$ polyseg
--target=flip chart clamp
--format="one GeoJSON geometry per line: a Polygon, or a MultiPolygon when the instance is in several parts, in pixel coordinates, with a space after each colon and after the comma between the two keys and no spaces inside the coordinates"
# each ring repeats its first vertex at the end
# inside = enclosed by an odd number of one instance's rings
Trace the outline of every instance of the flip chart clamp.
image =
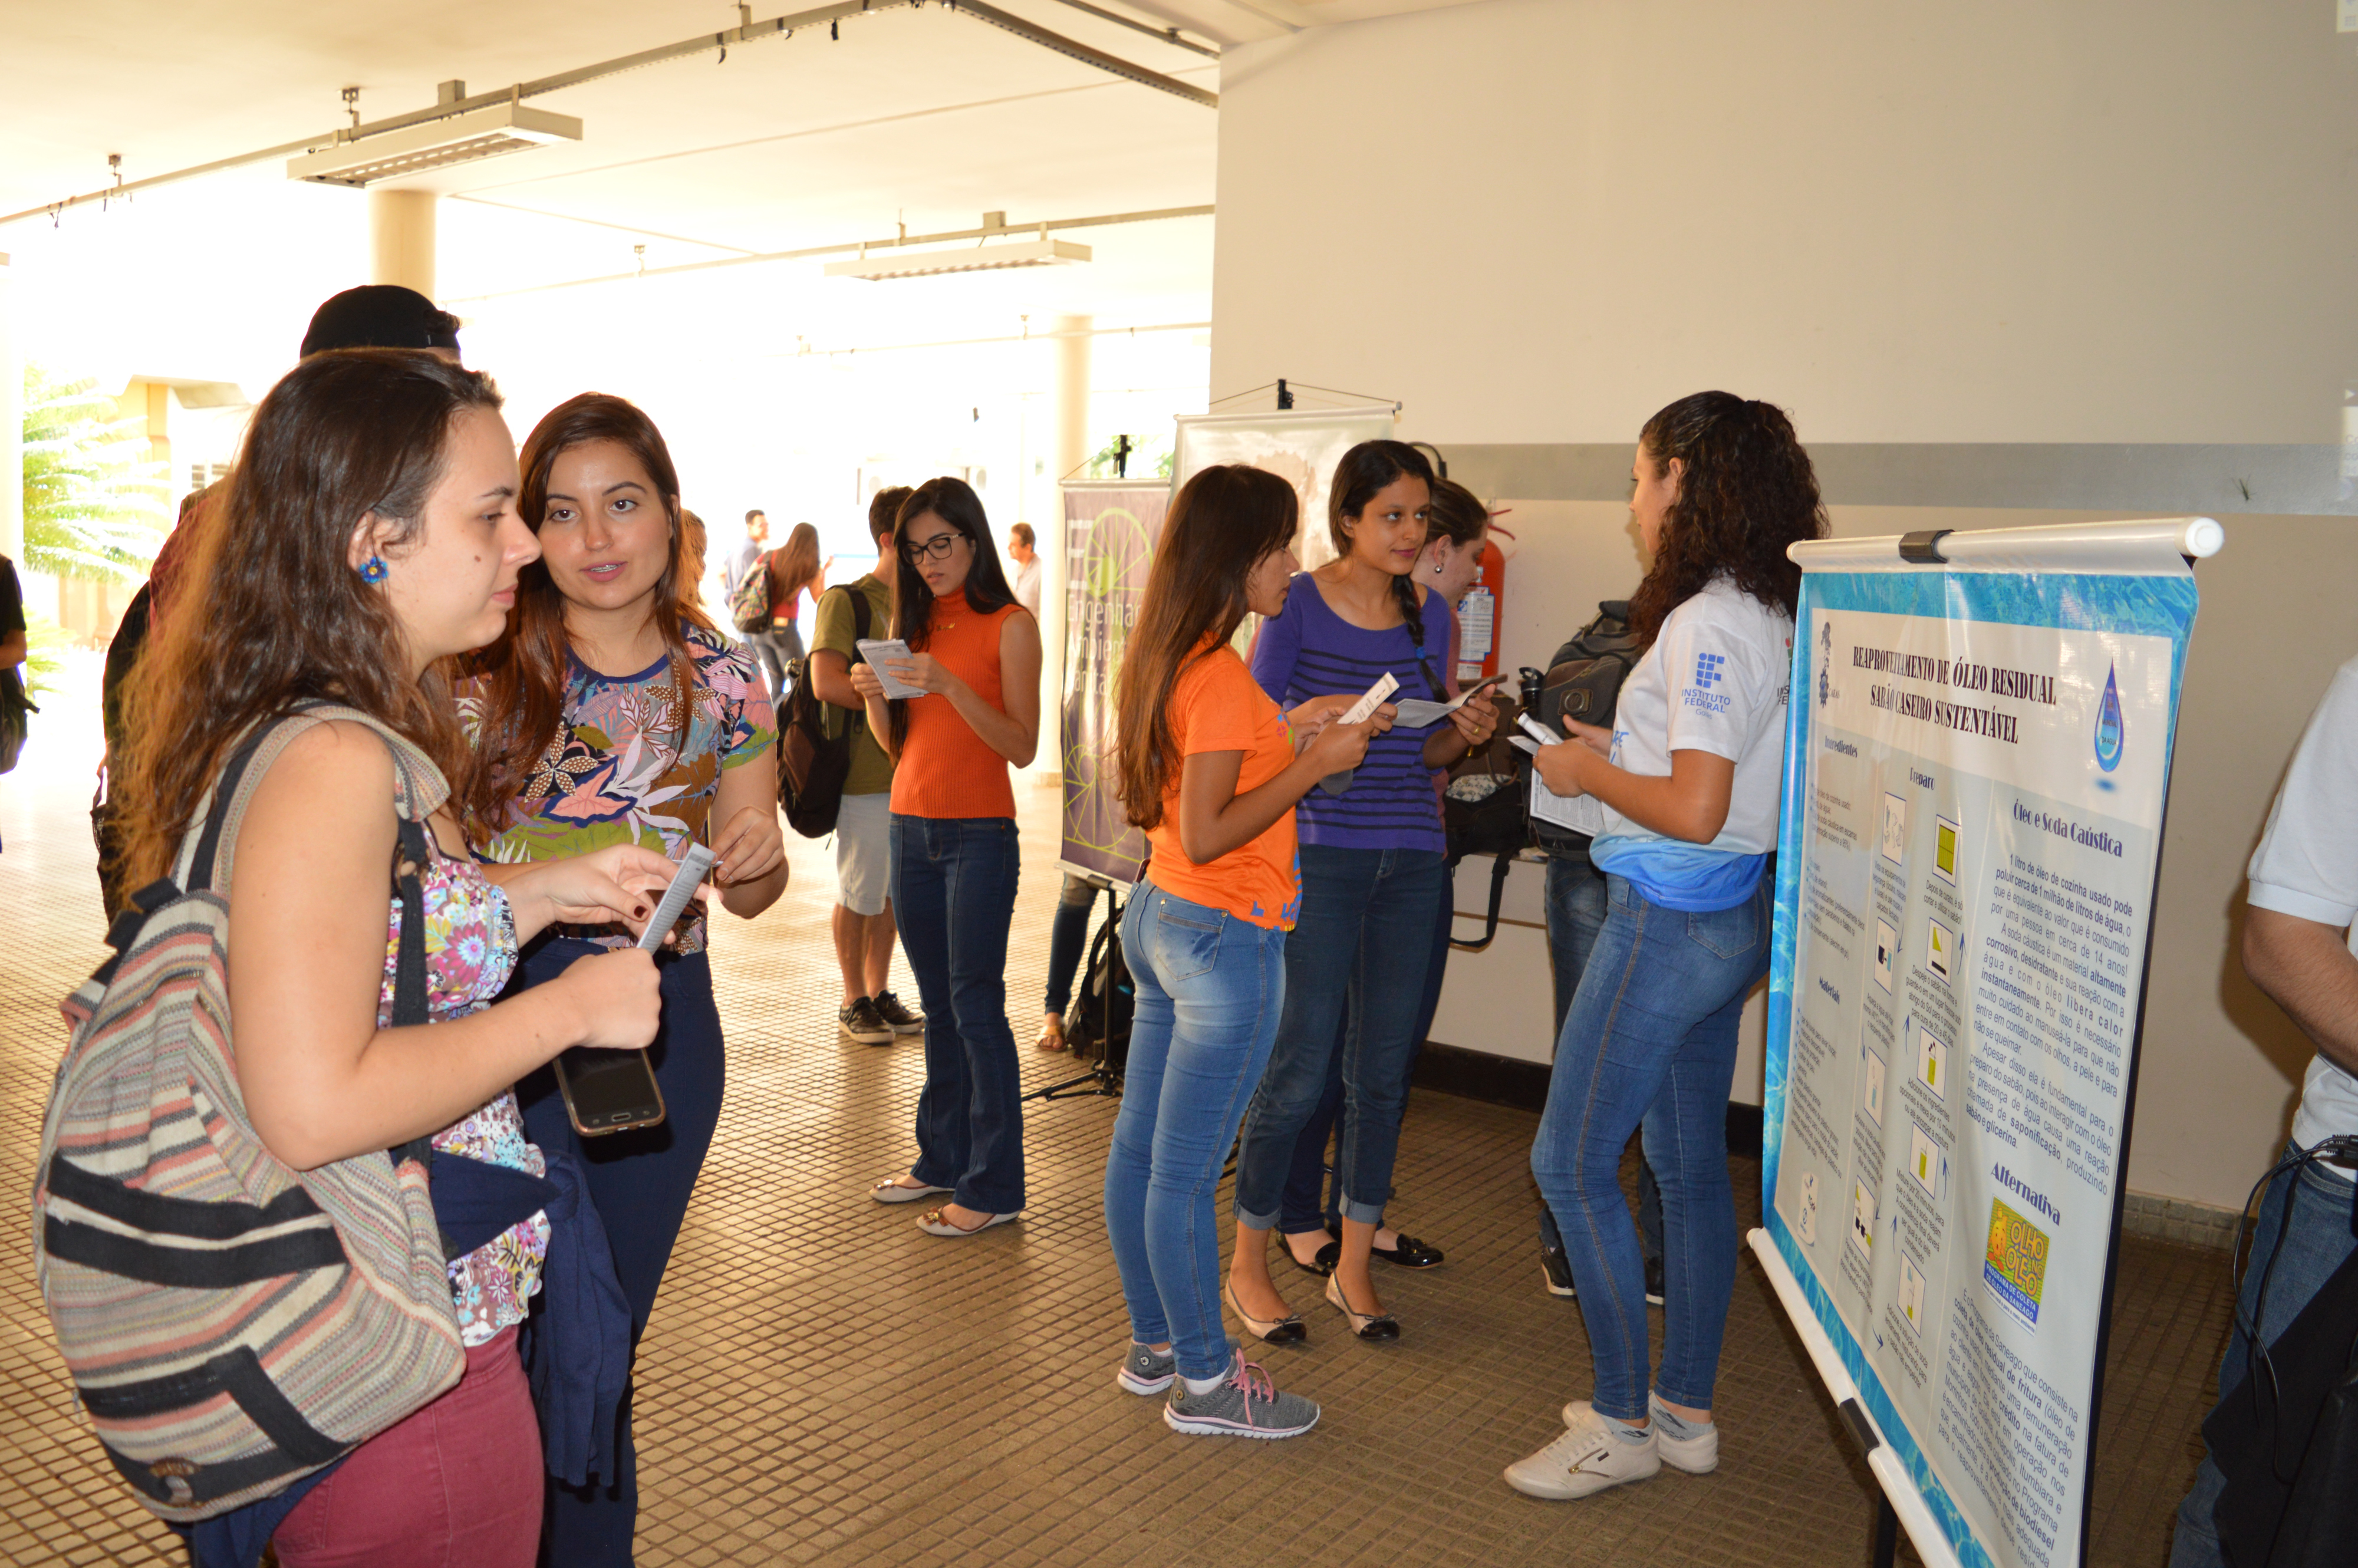
{"type": "Polygon", "coordinates": [[[1939,544],[1954,530],[1940,529],[1912,532],[1901,536],[1898,547],[1900,558],[1909,564],[1934,565],[1946,564],[1946,558],[1941,552],[1939,544]]]}

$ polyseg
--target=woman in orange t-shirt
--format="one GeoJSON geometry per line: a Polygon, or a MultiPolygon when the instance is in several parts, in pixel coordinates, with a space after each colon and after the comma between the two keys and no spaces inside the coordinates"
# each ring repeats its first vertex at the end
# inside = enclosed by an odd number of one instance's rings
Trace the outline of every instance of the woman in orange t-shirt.
{"type": "Polygon", "coordinates": [[[924,695],[888,702],[876,668],[863,661],[849,667],[849,682],[864,699],[869,725],[896,762],[891,798],[892,909],[924,1002],[926,1075],[915,1120],[920,1156],[908,1173],[875,1184],[871,1195],[891,1205],[946,1194],[952,1200],[921,1217],[919,1228],[939,1237],[968,1236],[1016,1218],[1025,1206],[1019,1069],[1005,1006],[1006,950],[1020,865],[1009,765],[1027,765],[1034,755],[1039,717],[1040,637],[1034,618],[1012,600],[979,499],[966,482],[945,476],[916,488],[902,504],[892,540],[897,560],[892,634],[912,650],[886,670],[924,695]]]}
{"type": "Polygon", "coordinates": [[[1271,1438],[1294,1435],[1316,1424],[1316,1403],[1275,1390],[1265,1372],[1230,1351],[1218,1305],[1220,1272],[1213,1196],[1223,1163],[1271,1051],[1282,1000],[1286,935],[1300,903],[1293,806],[1319,779],[1360,762],[1375,723],[1325,724],[1297,755],[1292,725],[1228,643],[1246,613],[1278,614],[1298,564],[1289,547],[1299,513],[1293,487],[1268,472],[1241,465],[1207,468],[1183,486],[1169,514],[1119,680],[1117,773],[1127,814],[1152,846],[1148,871],[1122,917],[1121,940],[1137,991],[1123,1096],[1106,1175],[1107,1220],[1134,1336],[1117,1379],[1141,1396],[1171,1390],[1164,1421],[1180,1433],[1271,1438]]]}

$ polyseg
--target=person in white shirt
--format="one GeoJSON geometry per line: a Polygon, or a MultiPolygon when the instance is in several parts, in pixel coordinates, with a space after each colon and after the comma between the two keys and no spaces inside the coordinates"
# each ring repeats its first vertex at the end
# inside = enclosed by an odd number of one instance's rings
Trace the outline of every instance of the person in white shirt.
{"type": "Polygon", "coordinates": [[[1768,404],[1710,391],[1676,401],[1646,423],[1634,455],[1631,512],[1651,564],[1630,606],[1631,629],[1647,649],[1620,692],[1612,731],[1571,722],[1574,737],[1536,753],[1538,774],[1557,795],[1593,795],[1604,809],[1590,859],[1606,876],[1607,912],[1562,1028],[1531,1169],[1562,1232],[1594,1359],[1594,1394],[1565,1407],[1566,1433],[1505,1472],[1509,1486],[1530,1496],[1565,1500],[1657,1474],[1662,1464],[1702,1474],[1718,1464],[1713,1392],[1738,1248],[1724,1129],[1744,998],[1768,967],[1771,891],[1762,872],[1776,842],[1799,572],[1786,546],[1823,534],[1826,521],[1812,464],[1783,412],[1768,404]],[[1623,1150],[1642,1125],[1645,1158],[1661,1189],[1666,1279],[1662,1361],[1651,1385],[1640,1243],[1617,1180],[1623,1150]]]}
{"type": "MultiPolygon", "coordinates": [[[[2295,1021],[2315,1044],[2287,1153],[2358,1133],[2358,659],[2339,669],[2301,739],[2249,867],[2242,960],[2250,978],[2295,1021]]],[[[2358,1173],[2345,1158],[2310,1163],[2274,1177],[2262,1202],[2239,1299],[2239,1318],[2255,1325],[2261,1343],[2274,1342],[2353,1250],[2353,1213],[2358,1173]]],[[[2170,1568],[2217,1568],[2225,1562],[2214,1518],[2225,1478],[2208,1453],[2179,1512],[2170,1568]]],[[[2244,1379],[2251,1342],[2240,1329],[2231,1336],[2219,1379],[2222,1401],[2244,1379]]]]}
{"type": "Polygon", "coordinates": [[[1035,534],[1028,524],[1018,523],[1011,525],[1007,544],[1007,554],[1018,566],[1011,577],[1013,591],[1017,601],[1036,617],[1040,610],[1042,566],[1035,546],[1035,534]]]}

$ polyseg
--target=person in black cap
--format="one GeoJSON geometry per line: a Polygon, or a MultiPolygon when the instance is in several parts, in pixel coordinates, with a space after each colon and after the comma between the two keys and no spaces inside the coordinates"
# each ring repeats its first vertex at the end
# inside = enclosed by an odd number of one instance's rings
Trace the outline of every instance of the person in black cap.
{"type": "MultiPolygon", "coordinates": [[[[342,291],[321,304],[313,315],[298,351],[302,359],[335,350],[381,348],[419,350],[454,365],[462,363],[458,335],[460,319],[415,290],[396,285],[368,285],[342,291]]],[[[176,527],[163,541],[145,583],[126,608],[109,647],[103,684],[103,711],[110,756],[123,750],[121,694],[152,628],[167,612],[175,579],[190,554],[213,495],[226,493],[224,479],[183,499],[176,527]]],[[[120,887],[121,849],[103,785],[92,811],[103,904],[109,918],[123,906],[130,890],[120,887]]]]}
{"type": "Polygon", "coordinates": [[[301,358],[333,350],[358,348],[415,349],[426,351],[453,364],[460,363],[457,317],[438,308],[421,293],[398,285],[369,285],[343,291],[324,302],[315,312],[300,348],[301,358]]]}

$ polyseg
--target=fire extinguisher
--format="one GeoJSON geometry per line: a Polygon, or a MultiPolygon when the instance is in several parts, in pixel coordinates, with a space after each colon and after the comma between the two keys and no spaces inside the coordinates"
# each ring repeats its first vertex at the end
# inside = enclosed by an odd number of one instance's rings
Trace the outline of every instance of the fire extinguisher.
{"type": "MultiPolygon", "coordinates": [[[[1461,687],[1497,675],[1499,665],[1499,633],[1507,558],[1499,539],[1512,540],[1515,536],[1493,522],[1485,543],[1479,575],[1457,607],[1460,632],[1459,659],[1455,676],[1461,687]]],[[[1492,513],[1493,519],[1503,513],[1492,513]]]]}

